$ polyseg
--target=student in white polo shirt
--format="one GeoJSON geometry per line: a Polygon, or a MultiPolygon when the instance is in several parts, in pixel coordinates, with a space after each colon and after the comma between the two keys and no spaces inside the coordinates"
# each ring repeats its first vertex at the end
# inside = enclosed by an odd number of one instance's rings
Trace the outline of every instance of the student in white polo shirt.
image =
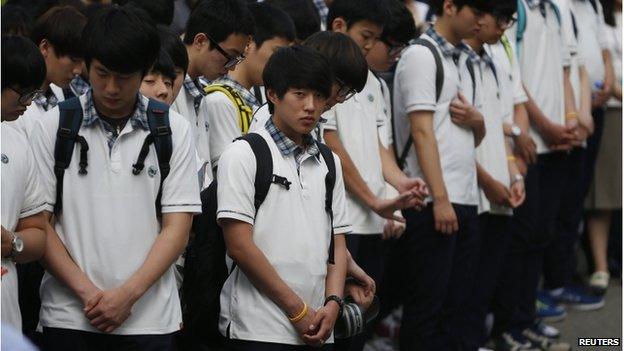
{"type": "Polygon", "coordinates": [[[310,134],[318,121],[331,91],[333,79],[328,60],[315,50],[301,46],[280,48],[269,60],[262,76],[273,115],[267,122],[264,129],[257,132],[268,144],[273,160],[273,173],[286,178],[290,185],[271,184],[267,197],[258,211],[254,211],[254,189],[253,182],[256,159],[248,143],[239,140],[229,146],[221,157],[217,173],[219,200],[217,218],[223,229],[228,254],[236,264],[221,293],[220,332],[228,338],[226,347],[231,350],[306,350],[332,342],[333,326],[339,314],[346,270],[346,255],[344,234],[352,228],[347,222],[344,185],[338,157],[333,155],[336,165],[336,182],[333,189],[325,189],[325,177],[328,167],[319,153],[319,147],[310,134]],[[325,191],[333,191],[333,227],[325,208],[325,191]],[[330,235],[334,235],[334,264],[329,263],[330,235]]]}
{"type": "Polygon", "coordinates": [[[46,74],[44,59],[35,45],[26,38],[18,36],[2,36],[2,105],[0,113],[2,121],[1,129],[2,195],[1,241],[2,313],[1,320],[4,325],[9,325],[22,332],[22,320],[18,297],[18,280],[16,263],[24,263],[37,260],[43,255],[45,247],[47,223],[44,215],[45,203],[40,183],[39,173],[28,141],[24,133],[13,121],[20,117],[38,92],[46,74]]]}
{"type": "Polygon", "coordinates": [[[405,145],[410,134],[414,142],[405,162],[408,175],[424,177],[430,194],[426,207],[420,212],[405,210],[407,229],[402,238],[404,275],[404,306],[400,337],[401,350],[455,349],[460,342],[459,309],[467,299],[465,292],[473,278],[478,249],[477,207],[478,199],[475,149],[485,134],[483,117],[477,110],[481,103],[480,80],[476,69],[475,80],[471,78],[469,66],[476,57],[476,53],[460,41],[475,34],[484,13],[489,10],[488,1],[461,1],[440,0],[429,2],[438,18],[422,37],[432,50],[422,45],[412,45],[402,55],[395,74],[394,91],[394,110],[397,145],[405,145]],[[432,49],[439,55],[444,79],[437,99],[436,79],[438,66],[432,49]]]}
{"type": "Polygon", "coordinates": [[[138,93],[142,78],[150,69],[158,54],[160,45],[157,29],[126,8],[109,7],[89,19],[82,36],[92,89],[78,99],[63,104],[78,103],[82,118],[72,158],[64,174],[64,186],[59,194],[55,166],[55,146],[61,115],[58,108],[52,109],[39,120],[33,136],[36,161],[40,167],[47,206],[47,214],[56,211],[55,231],[48,235],[44,260],[47,270],[41,286],[42,302],[40,323],[43,328],[43,342],[46,350],[68,350],[121,349],[125,348],[169,350],[173,349],[173,333],[180,329],[181,311],[173,270],[173,263],[185,248],[193,214],[201,210],[191,127],[183,117],[172,111],[168,111],[171,146],[168,175],[161,186],[161,177],[166,171],[157,154],[156,148],[145,142],[150,132],[147,110],[148,99],[138,93]],[[144,148],[147,152],[144,160],[145,170],[137,170],[138,156],[144,148]]]}
{"type": "Polygon", "coordinates": [[[253,112],[261,105],[250,89],[255,86],[263,86],[262,73],[269,58],[278,48],[286,46],[293,42],[295,38],[295,30],[293,22],[285,12],[271,5],[261,3],[248,5],[255,25],[254,32],[246,53],[246,59],[227,75],[217,79],[205,89],[211,92],[204,98],[208,114],[210,150],[212,167],[217,167],[219,157],[226,147],[235,139],[248,132],[253,112]],[[232,90],[228,95],[222,90],[212,91],[216,89],[232,90]],[[236,102],[237,98],[241,102],[236,102]]]}
{"type": "MultiPolygon", "coordinates": [[[[23,117],[19,119],[17,123],[30,136],[35,124],[33,117],[36,118],[52,108],[60,101],[65,99],[64,89],[70,89],[70,84],[74,78],[82,72],[83,63],[80,34],[86,22],[85,16],[71,6],[58,6],[50,9],[41,16],[36,22],[31,35],[31,39],[39,48],[45,60],[47,69],[46,79],[42,85],[42,93],[35,98],[34,103],[30,105],[23,117]]],[[[74,92],[73,95],[79,94],[83,92],[74,92]]]]}
{"type": "Polygon", "coordinates": [[[202,167],[211,170],[210,160],[209,121],[209,113],[205,105],[203,88],[199,80],[201,78],[211,81],[225,75],[245,58],[244,54],[251,34],[253,34],[253,20],[245,2],[241,0],[207,0],[199,3],[193,10],[188,20],[183,41],[187,50],[189,62],[187,74],[183,82],[182,91],[172,105],[173,110],[183,115],[190,123],[193,128],[193,134],[202,167]]]}

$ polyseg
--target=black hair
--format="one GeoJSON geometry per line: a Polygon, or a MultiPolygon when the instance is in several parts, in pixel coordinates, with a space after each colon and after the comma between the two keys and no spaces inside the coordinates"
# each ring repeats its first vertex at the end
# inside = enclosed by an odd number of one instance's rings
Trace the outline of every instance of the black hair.
{"type": "Polygon", "coordinates": [[[21,36],[7,35],[3,35],[1,39],[2,52],[1,53],[1,90],[10,87],[15,87],[25,91],[37,89],[41,87],[45,79],[47,71],[44,59],[38,47],[27,38],[21,36]]]}
{"type": "Polygon", "coordinates": [[[391,40],[399,44],[404,45],[408,44],[408,42],[417,36],[417,31],[413,15],[402,2],[394,0],[395,1],[389,1],[388,4],[390,15],[390,19],[384,27],[381,39],[387,43],[391,40]]]}
{"type": "Polygon", "coordinates": [[[175,70],[175,66],[171,58],[167,52],[161,49],[157,58],[149,72],[150,73],[155,73],[160,74],[175,81],[176,75],[175,70]]]}
{"type": "Polygon", "coordinates": [[[265,3],[273,5],[283,10],[290,16],[294,23],[296,30],[296,38],[301,41],[306,39],[313,34],[321,30],[321,20],[318,12],[312,1],[313,0],[266,0],[265,3]]]}
{"type": "Polygon", "coordinates": [[[17,5],[21,7],[28,13],[31,18],[35,21],[47,11],[51,8],[59,5],[59,0],[9,0],[5,6],[2,6],[2,10],[3,12],[6,5],[13,4],[17,5]]]}
{"type": "MultiPolygon", "coordinates": [[[[263,71],[263,80],[265,88],[274,90],[280,100],[290,88],[309,89],[313,90],[328,98],[331,94],[332,86],[334,78],[330,66],[329,60],[323,55],[314,49],[299,45],[294,45],[278,49],[269,59],[263,71]]],[[[268,100],[269,112],[274,113],[273,104],[268,100]]]]}
{"type": "Polygon", "coordinates": [[[327,28],[331,29],[333,21],[337,18],[341,18],[344,19],[348,27],[349,27],[358,22],[366,20],[382,26],[388,21],[389,15],[388,9],[386,3],[387,0],[334,0],[329,9],[327,20],[327,28]]]}
{"type": "MultiPolygon", "coordinates": [[[[473,8],[486,13],[491,13],[491,8],[488,0],[451,0],[460,11],[464,6],[467,6],[473,8]]],[[[441,16],[443,12],[443,5],[445,0],[429,0],[429,4],[431,9],[436,16],[441,16]]]]}
{"type": "Polygon", "coordinates": [[[110,6],[103,9],[90,18],[82,33],[82,41],[85,45],[85,62],[89,68],[93,59],[97,59],[108,69],[120,74],[127,74],[139,71],[144,75],[148,72],[158,56],[160,48],[160,40],[155,26],[147,19],[140,16],[134,11],[118,6],[110,6]]]}
{"type": "Polygon", "coordinates": [[[24,7],[14,3],[9,3],[1,7],[3,11],[0,11],[1,17],[1,31],[2,35],[20,35],[26,37],[30,37],[34,24],[34,19],[24,7]]]}
{"type": "Polygon", "coordinates": [[[517,0],[489,0],[489,8],[488,12],[495,16],[499,16],[507,18],[511,18],[517,11],[517,0]]]}
{"type": "Polygon", "coordinates": [[[81,41],[81,32],[86,25],[87,19],[82,13],[72,6],[61,6],[54,7],[45,12],[36,22],[30,37],[37,46],[45,39],[53,46],[57,56],[70,56],[79,58],[83,56],[83,41],[81,41]]]}
{"type": "Polygon", "coordinates": [[[192,44],[196,35],[200,33],[205,33],[218,43],[224,41],[232,34],[254,35],[254,23],[253,18],[245,2],[241,0],[204,0],[197,4],[191,13],[188,20],[184,37],[184,44],[188,45],[192,44]]]}
{"type": "Polygon", "coordinates": [[[604,19],[606,24],[612,27],[616,27],[615,13],[615,9],[616,5],[615,0],[600,0],[601,4],[602,4],[603,10],[604,19]]]}
{"type": "Polygon", "coordinates": [[[98,13],[104,9],[107,8],[111,7],[113,5],[108,4],[96,3],[92,3],[84,7],[82,12],[85,16],[87,19],[87,21],[93,17],[98,13]]]}
{"type": "Polygon", "coordinates": [[[158,24],[167,25],[171,25],[173,20],[174,12],[174,0],[114,0],[113,2],[119,5],[126,5],[135,6],[142,9],[149,15],[152,20],[158,24]]]}
{"type": "Polygon", "coordinates": [[[331,69],[335,77],[342,81],[343,83],[359,92],[363,89],[366,83],[368,74],[368,65],[361,50],[355,42],[348,36],[342,33],[327,31],[322,31],[314,34],[304,41],[302,45],[316,50],[326,57],[329,61],[331,69]]]}
{"type": "Polygon", "coordinates": [[[159,34],[161,46],[161,50],[165,51],[169,56],[172,61],[175,68],[181,68],[184,72],[185,76],[188,70],[189,61],[188,54],[184,45],[179,37],[173,33],[173,31],[168,26],[159,25],[157,27],[159,34]]]}
{"type": "Polygon", "coordinates": [[[287,13],[280,9],[272,5],[264,3],[256,3],[247,5],[253,17],[255,26],[254,29],[253,39],[259,49],[265,41],[278,37],[280,38],[284,38],[291,42],[294,41],[296,36],[294,23],[287,13]]]}

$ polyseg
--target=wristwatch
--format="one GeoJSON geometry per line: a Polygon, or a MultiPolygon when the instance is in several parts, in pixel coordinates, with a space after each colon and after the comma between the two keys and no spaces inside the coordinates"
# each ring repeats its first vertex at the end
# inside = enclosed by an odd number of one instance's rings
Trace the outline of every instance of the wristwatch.
{"type": "Polygon", "coordinates": [[[512,183],[511,183],[512,185],[518,182],[523,181],[524,181],[524,177],[520,174],[515,174],[513,177],[512,183]]]}
{"type": "Polygon", "coordinates": [[[522,134],[522,130],[518,125],[514,124],[512,124],[511,129],[511,135],[514,137],[518,137],[522,134]]]}
{"type": "Polygon", "coordinates": [[[9,255],[9,256],[14,262],[16,254],[20,254],[22,253],[24,249],[24,245],[23,241],[16,233],[12,232],[10,232],[12,236],[11,245],[11,251],[9,255]]]}
{"type": "Polygon", "coordinates": [[[335,301],[339,306],[339,311],[338,316],[341,316],[343,311],[344,303],[343,299],[339,297],[336,295],[331,295],[327,297],[326,298],[324,304],[325,305],[331,301],[335,301]]]}

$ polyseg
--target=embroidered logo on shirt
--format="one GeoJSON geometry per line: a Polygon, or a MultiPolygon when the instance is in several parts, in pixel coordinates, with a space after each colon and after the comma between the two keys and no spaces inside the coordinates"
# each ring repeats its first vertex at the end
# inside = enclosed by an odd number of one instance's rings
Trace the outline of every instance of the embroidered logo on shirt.
{"type": "Polygon", "coordinates": [[[9,159],[3,152],[1,155],[1,162],[5,164],[8,164],[9,160],[9,159]]]}
{"type": "Polygon", "coordinates": [[[154,178],[157,173],[157,169],[156,167],[152,165],[153,166],[149,166],[148,171],[148,176],[154,178]]]}
{"type": "Polygon", "coordinates": [[[374,96],[371,94],[368,95],[368,100],[371,102],[375,101],[374,100],[374,96]]]}

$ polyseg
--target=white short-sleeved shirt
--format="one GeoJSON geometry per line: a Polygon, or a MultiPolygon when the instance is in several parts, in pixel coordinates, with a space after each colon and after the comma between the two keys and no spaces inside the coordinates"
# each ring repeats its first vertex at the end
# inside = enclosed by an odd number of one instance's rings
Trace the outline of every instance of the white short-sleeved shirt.
{"type": "Polygon", "coordinates": [[[571,0],[571,4],[574,10],[578,31],[578,38],[579,44],[583,49],[585,66],[588,72],[589,80],[592,85],[596,82],[603,82],[605,70],[602,54],[602,50],[609,49],[609,44],[603,14],[603,9],[600,1],[595,1],[597,10],[595,12],[589,0],[571,0]]]}
{"type": "MultiPolygon", "coordinates": [[[[617,82],[622,82],[622,15],[619,11],[614,14],[616,27],[606,26],[606,34],[609,39],[609,45],[614,68],[615,80],[617,82]]],[[[620,107],[622,106],[621,102],[614,98],[609,101],[608,106],[613,107],[620,107]]]]}
{"type": "MultiPolygon", "coordinates": [[[[542,16],[539,7],[532,9],[526,4],[526,0],[521,0],[526,9],[526,28],[518,57],[522,80],[536,104],[549,120],[555,124],[564,125],[565,119],[563,77],[563,68],[570,65],[569,49],[562,33],[562,28],[556,14],[551,6],[545,6],[546,18],[542,16]]],[[[550,152],[549,148],[536,130],[531,127],[530,134],[536,143],[538,155],[550,152]]],[[[517,24],[506,31],[510,42],[516,42],[517,24]]]]}
{"type": "MultiPolygon", "coordinates": [[[[484,60],[480,60],[474,65],[479,67],[480,79],[482,80],[481,91],[483,95],[483,104],[480,110],[484,117],[485,127],[487,132],[481,143],[477,148],[476,153],[477,161],[483,168],[490,175],[497,181],[508,187],[510,186],[510,175],[508,165],[503,127],[504,108],[500,92],[501,86],[499,74],[495,67],[494,62],[490,65],[484,60]]],[[[482,189],[480,189],[479,204],[478,209],[480,213],[488,212],[492,214],[505,215],[511,215],[512,213],[510,208],[498,205],[490,202],[485,195],[482,189]]],[[[486,55],[490,56],[486,52],[482,57],[486,55]]]]}
{"type": "MultiPolygon", "coordinates": [[[[1,133],[1,169],[2,175],[1,180],[2,226],[11,232],[15,232],[19,220],[42,212],[45,207],[45,201],[41,188],[39,174],[30,145],[26,136],[21,129],[15,122],[2,122],[0,129],[1,133]]],[[[18,283],[16,267],[12,260],[3,258],[1,264],[2,268],[1,279],[2,292],[1,297],[1,318],[4,323],[12,326],[21,331],[22,323],[18,299],[18,283]]]]}
{"type": "MultiPolygon", "coordinates": [[[[193,98],[187,90],[184,84],[174,103],[171,105],[171,109],[186,118],[191,126],[193,133],[190,133],[194,139],[194,144],[196,148],[198,157],[201,163],[198,166],[198,170],[203,169],[212,170],[212,166],[210,160],[209,124],[208,117],[208,110],[206,104],[205,98],[202,98],[197,113],[195,111],[194,102],[193,98]]],[[[205,172],[206,176],[212,178],[212,172],[205,172]]],[[[206,179],[206,183],[210,183],[212,179],[206,179]]]]}
{"type": "Polygon", "coordinates": [[[387,83],[383,79],[379,78],[380,86],[384,103],[383,108],[384,115],[385,119],[383,125],[378,128],[380,140],[382,144],[386,148],[390,147],[393,143],[392,119],[391,100],[391,95],[387,83]]]}
{"type": "MultiPolygon", "coordinates": [[[[463,52],[458,61],[459,69],[452,58],[444,56],[433,39],[424,33],[421,38],[431,41],[436,47],[442,59],[444,74],[444,80],[439,101],[436,101],[436,67],[433,55],[426,47],[419,45],[412,45],[403,53],[396,70],[394,85],[394,97],[395,139],[400,154],[410,134],[409,113],[417,111],[430,111],[434,113],[433,124],[444,182],[451,202],[457,204],[478,205],[478,191],[475,160],[476,156],[473,132],[454,124],[451,120],[449,108],[451,102],[462,90],[467,100],[472,101],[472,83],[466,67],[467,55],[463,52]]],[[[405,172],[410,176],[425,178],[417,160],[414,145],[407,156],[405,172]]],[[[478,93],[474,103],[481,105],[478,93]]]]}
{"type": "MultiPolygon", "coordinates": [[[[23,115],[18,119],[14,122],[26,135],[29,138],[32,133],[34,128],[37,123],[36,120],[40,118],[46,111],[42,106],[38,104],[33,101],[27,108],[23,115]]],[[[65,100],[64,94],[62,89],[54,84],[50,84],[49,88],[57,99],[59,103],[60,102],[65,100]]]]}
{"type": "MultiPolygon", "coordinates": [[[[74,261],[96,286],[104,290],[112,289],[120,286],[141,267],[161,230],[154,206],[160,183],[160,171],[155,150],[152,145],[145,161],[145,169],[138,175],[132,175],[132,166],[149,131],[128,122],[110,148],[101,121],[98,117],[87,127],[84,122],[79,132],[89,144],[87,175],[78,175],[79,147],[76,143],[69,168],[65,171],[63,193],[63,210],[57,218],[55,229],[74,261]]],[[[173,152],[170,161],[171,170],[163,185],[161,203],[163,213],[200,213],[201,207],[192,132],[188,122],[176,112],[169,110],[173,152]]],[[[180,305],[172,265],[133,306],[131,315],[113,334],[126,335],[171,333],[180,329],[181,317],[180,305]]],[[[65,286],[46,272],[42,282],[40,292],[42,302],[40,320],[41,326],[96,332],[84,315],[82,302],[65,286]]],[[[35,158],[40,168],[48,211],[52,212],[55,201],[54,148],[59,120],[59,107],[47,112],[37,125],[32,138],[35,158]]],[[[91,95],[87,93],[79,98],[84,110],[91,95]]],[[[142,104],[147,105],[147,98],[141,97],[142,104]]]]}
{"type": "MultiPolygon", "coordinates": [[[[325,196],[325,176],[328,170],[321,156],[305,155],[298,173],[293,153],[284,156],[266,129],[257,131],[267,142],[272,153],[274,174],[286,177],[292,184],[288,190],[279,185],[271,184],[267,197],[256,214],[254,206],[254,185],[256,160],[248,143],[244,141],[237,141],[227,147],[221,158],[217,172],[218,186],[218,219],[230,218],[245,222],[253,225],[253,241],[266,257],[281,278],[292,289],[312,308],[316,310],[322,306],[325,298],[325,284],[330,236],[330,222],[324,206],[325,196]]],[[[303,344],[296,331],[282,310],[265,295],[256,289],[243,272],[236,268],[224,285],[221,295],[220,331],[225,335],[229,327],[229,337],[236,339],[299,345],[303,344]]],[[[336,166],[336,181],[333,193],[334,234],[345,234],[351,230],[346,212],[344,183],[339,158],[334,154],[336,166]]]]}
{"type": "Polygon", "coordinates": [[[265,103],[257,109],[254,113],[252,117],[252,123],[251,121],[249,132],[256,132],[260,130],[263,130],[266,123],[271,117],[271,113],[269,111],[268,104],[265,103]]]}
{"type": "MultiPolygon", "coordinates": [[[[328,121],[323,125],[323,130],[335,130],[340,140],[361,176],[375,196],[383,198],[385,186],[380,153],[378,142],[379,128],[386,122],[386,116],[383,110],[385,104],[379,81],[373,73],[369,71],[367,82],[363,90],[345,102],[336,105],[322,116],[328,121]]],[[[381,217],[351,194],[347,192],[347,204],[350,222],[353,227],[353,234],[382,234],[384,221],[381,217]]]]}
{"type": "Polygon", "coordinates": [[[238,109],[225,94],[219,92],[215,92],[208,95],[204,98],[210,127],[209,132],[209,138],[211,158],[211,163],[213,167],[217,167],[219,158],[227,146],[232,143],[234,139],[242,135],[238,122],[239,118],[238,113],[238,109]]]}

